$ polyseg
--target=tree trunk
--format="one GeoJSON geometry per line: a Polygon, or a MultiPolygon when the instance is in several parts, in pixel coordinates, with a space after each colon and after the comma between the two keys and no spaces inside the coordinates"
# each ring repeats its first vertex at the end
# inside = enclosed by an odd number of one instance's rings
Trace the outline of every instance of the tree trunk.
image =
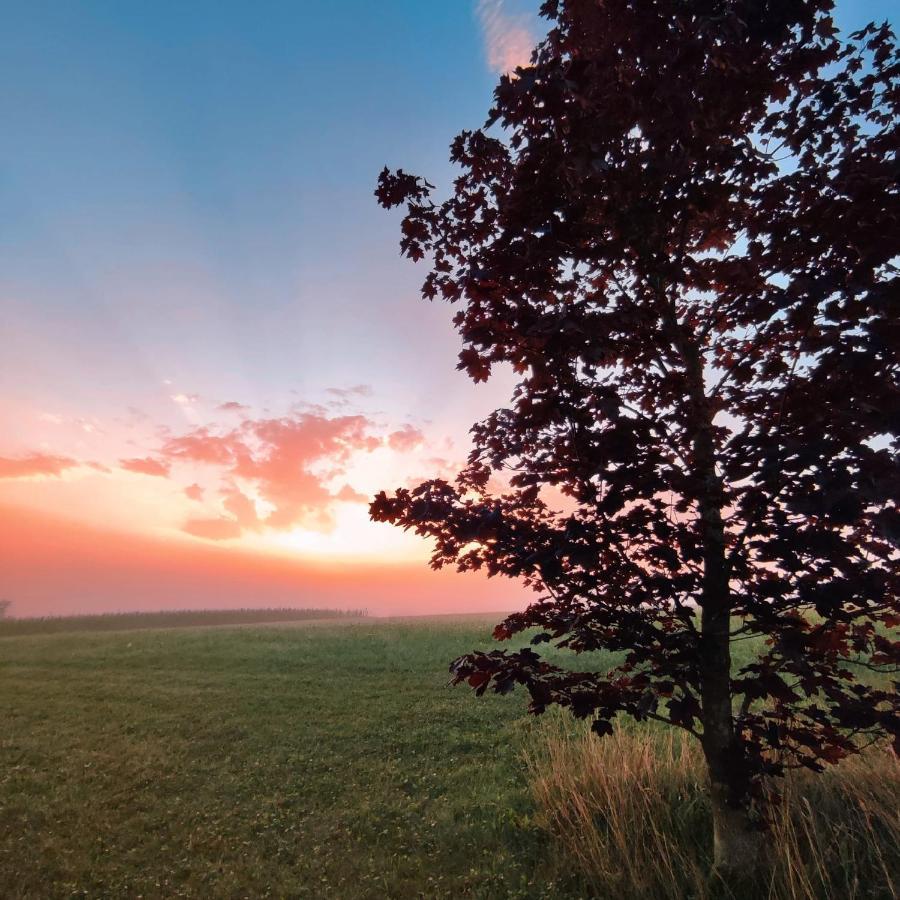
{"type": "Polygon", "coordinates": [[[734,727],[730,686],[730,610],[711,610],[705,606],[701,616],[702,654],[701,667],[701,696],[703,723],[702,745],[709,773],[714,835],[714,867],[723,875],[738,876],[751,874],[760,861],[764,835],[750,821],[748,813],[750,787],[744,755],[734,727]]]}
{"type": "Polygon", "coordinates": [[[717,471],[713,426],[714,411],[705,394],[702,357],[692,336],[687,336],[678,324],[673,309],[671,319],[685,363],[685,372],[694,407],[693,465],[703,550],[703,571],[699,644],[699,683],[703,731],[702,745],[709,773],[714,829],[714,861],[716,870],[729,880],[741,880],[753,873],[760,862],[764,837],[749,819],[749,781],[745,756],[734,722],[731,687],[731,614],[732,602],[725,525],[722,513],[725,503],[723,486],[717,471]]]}
{"type": "Polygon", "coordinates": [[[727,878],[748,876],[754,873],[762,860],[763,844],[763,835],[749,820],[745,809],[730,805],[728,796],[729,792],[728,786],[711,782],[711,796],[713,816],[714,862],[715,869],[727,878]]]}
{"type": "Polygon", "coordinates": [[[702,721],[703,725],[702,745],[709,773],[714,833],[714,862],[716,870],[729,881],[740,880],[753,874],[761,860],[763,836],[749,818],[750,782],[746,759],[740,737],[736,732],[732,704],[731,681],[731,600],[725,548],[725,536],[719,499],[721,492],[711,467],[710,483],[713,485],[700,504],[704,543],[704,586],[701,608],[700,659],[699,664],[702,721]]]}

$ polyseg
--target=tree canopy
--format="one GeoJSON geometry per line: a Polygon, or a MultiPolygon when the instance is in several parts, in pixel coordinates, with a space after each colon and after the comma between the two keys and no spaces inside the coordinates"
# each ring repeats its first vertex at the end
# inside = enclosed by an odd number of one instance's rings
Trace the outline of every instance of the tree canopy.
{"type": "Polygon", "coordinates": [[[550,28],[528,65],[500,79],[485,127],[458,135],[450,150],[460,172],[445,200],[420,176],[384,169],[375,194],[383,207],[403,206],[401,252],[428,262],[422,296],[450,301],[463,345],[459,365],[476,382],[509,365],[520,377],[511,402],[472,428],[474,449],[455,482],[435,480],[374,499],[371,516],[435,539],[432,564],[523,579],[540,597],[494,630],[499,641],[536,627],[533,646],[549,641],[575,651],[622,651],[621,662],[609,671],[576,671],[551,664],[534,649],[474,653],[453,662],[453,678],[482,692],[527,688],[533,713],[559,703],[607,734],[617,714],[661,720],[695,734],[702,742],[718,807],[717,856],[728,864],[728,814],[749,808],[768,778],[797,765],[818,771],[886,732],[900,742],[896,693],[866,673],[897,671],[899,498],[900,494],[900,58],[889,25],[870,25],[846,39],[836,31],[828,0],[548,0],[541,8],[550,28]],[[759,658],[732,673],[731,643],[757,635],[766,642],[759,658]]]}

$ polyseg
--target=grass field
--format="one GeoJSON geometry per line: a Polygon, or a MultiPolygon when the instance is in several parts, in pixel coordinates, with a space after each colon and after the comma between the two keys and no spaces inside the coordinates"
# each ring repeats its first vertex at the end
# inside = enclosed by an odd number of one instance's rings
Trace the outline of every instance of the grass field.
{"type": "MultiPolygon", "coordinates": [[[[709,816],[698,754],[657,731],[626,728],[600,743],[566,717],[534,720],[524,714],[525,695],[473,697],[468,689],[448,687],[447,663],[459,653],[487,645],[494,616],[396,620],[344,619],[235,627],[33,634],[0,638],[0,897],[239,897],[431,898],[720,897],[721,885],[706,882],[710,852],[709,816]]],[[[774,889],[761,882],[753,896],[804,898],[889,898],[900,859],[898,808],[900,770],[895,757],[869,757],[816,784],[789,784],[774,889]]]]}
{"type": "Polygon", "coordinates": [[[393,622],[361,620],[282,627],[37,635],[0,639],[0,894],[5,897],[206,897],[562,897],[578,895],[577,887],[558,884],[548,837],[535,824],[520,751],[531,722],[522,719],[524,697],[473,699],[469,690],[447,687],[449,659],[487,641],[493,617],[393,622]]]}

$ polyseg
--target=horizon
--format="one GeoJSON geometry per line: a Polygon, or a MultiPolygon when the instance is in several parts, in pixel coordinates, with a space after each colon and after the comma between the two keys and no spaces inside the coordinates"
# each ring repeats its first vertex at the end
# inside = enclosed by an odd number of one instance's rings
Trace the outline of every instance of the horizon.
{"type": "MultiPolygon", "coordinates": [[[[3,36],[3,105],[10,138],[0,150],[5,227],[0,249],[0,313],[8,339],[0,370],[5,395],[0,411],[0,597],[11,600],[14,617],[272,605],[292,591],[299,606],[368,607],[375,616],[510,610],[523,605],[529,593],[512,581],[429,570],[427,541],[368,520],[368,502],[376,492],[454,474],[469,451],[469,427],[508,399],[515,378],[504,369],[478,387],[456,370],[458,343],[447,307],[419,300],[424,270],[399,257],[396,216],[378,209],[372,191],[384,164],[423,175],[445,190],[455,174],[446,157],[454,134],[483,124],[498,75],[523,62],[542,32],[536,4],[521,0],[373,6],[355,0],[347,5],[274,3],[262,17],[239,5],[161,3],[145,9],[24,4],[10,10],[3,36]]],[[[887,2],[836,3],[836,22],[845,32],[888,16],[887,2]]]]}

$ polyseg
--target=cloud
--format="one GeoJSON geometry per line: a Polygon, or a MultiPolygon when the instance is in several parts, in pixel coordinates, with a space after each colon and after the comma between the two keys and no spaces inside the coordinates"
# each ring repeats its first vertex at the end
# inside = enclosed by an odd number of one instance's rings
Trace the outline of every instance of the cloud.
{"type": "Polygon", "coordinates": [[[348,484],[345,484],[334,496],[337,500],[345,502],[350,502],[369,503],[372,498],[367,495],[357,491],[348,484]]]}
{"type": "Polygon", "coordinates": [[[530,27],[530,17],[525,14],[512,14],[507,11],[505,0],[476,0],[475,13],[482,31],[488,65],[494,71],[501,74],[511,72],[518,66],[528,66],[535,40],[530,27]]]}
{"type": "MultiPolygon", "coordinates": [[[[335,493],[328,484],[344,472],[352,456],[359,452],[371,452],[383,445],[383,440],[372,433],[373,423],[363,415],[331,416],[317,412],[298,412],[279,418],[246,419],[237,427],[221,433],[205,426],[166,440],[160,451],[163,459],[206,465],[220,469],[225,484],[220,491],[226,521],[242,531],[259,531],[267,528],[288,529],[301,525],[326,531],[332,523],[332,504],[338,500],[360,499],[344,490],[335,493]]],[[[211,527],[206,520],[191,520],[189,533],[204,537],[227,529],[218,521],[211,527]]]]}
{"type": "Polygon", "coordinates": [[[77,467],[81,464],[76,460],[68,457],[39,453],[32,453],[26,456],[16,458],[0,457],[0,479],[11,479],[44,476],[59,477],[65,470],[77,467]]]}
{"type": "Polygon", "coordinates": [[[139,458],[121,459],[119,462],[121,468],[136,473],[150,476],[165,477],[169,475],[170,467],[168,463],[149,457],[139,458]]]}
{"type": "Polygon", "coordinates": [[[194,536],[210,540],[225,540],[237,538],[241,535],[242,529],[239,523],[227,517],[200,519],[189,519],[182,527],[183,531],[194,536]]]}
{"type": "Polygon", "coordinates": [[[190,394],[179,393],[170,395],[171,400],[180,405],[190,405],[198,402],[200,399],[199,395],[195,394],[190,394]]]}
{"type": "Polygon", "coordinates": [[[240,413],[248,411],[249,407],[236,401],[228,401],[221,404],[217,407],[218,410],[226,412],[238,412],[240,413]]]}
{"type": "Polygon", "coordinates": [[[458,460],[454,461],[443,457],[431,457],[422,461],[423,473],[415,476],[410,476],[406,481],[406,486],[413,488],[426,481],[437,479],[453,482],[465,466],[465,460],[458,460]]]}
{"type": "Polygon", "coordinates": [[[359,384],[345,388],[330,387],[324,392],[335,398],[331,403],[340,406],[346,405],[352,400],[371,396],[373,392],[372,386],[366,384],[359,384]]]}
{"type": "Polygon", "coordinates": [[[387,438],[388,446],[393,450],[397,452],[408,452],[416,448],[424,442],[424,435],[420,430],[411,425],[406,424],[403,428],[393,432],[387,438]]]}
{"type": "Polygon", "coordinates": [[[244,530],[261,530],[262,524],[255,503],[252,499],[235,486],[229,486],[221,491],[223,498],[223,508],[232,515],[234,521],[244,530]]]}
{"type": "MultiPolygon", "coordinates": [[[[182,424],[179,429],[159,426],[150,446],[137,436],[126,440],[134,457],[111,458],[112,469],[103,463],[54,453],[53,447],[16,458],[0,458],[0,478],[57,477],[70,468],[123,476],[124,471],[149,477],[132,483],[145,492],[151,478],[166,479],[188,473],[186,479],[168,487],[162,496],[171,499],[172,488],[197,505],[176,525],[190,535],[209,540],[226,540],[240,535],[300,529],[329,533],[349,510],[340,504],[367,504],[371,497],[353,487],[357,480],[369,491],[372,465],[390,464],[385,451],[407,455],[398,464],[406,468],[426,443],[422,431],[409,423],[396,427],[349,410],[294,405],[285,415],[247,414],[243,405],[232,401],[221,404],[221,422],[201,425],[182,424]],[[363,462],[366,455],[382,450],[370,463],[363,462]]],[[[333,397],[345,398],[369,396],[370,386],[362,385],[329,389],[333,397]]]]}
{"type": "Polygon", "coordinates": [[[381,441],[370,433],[371,422],[362,415],[330,417],[312,414],[305,414],[292,418],[256,420],[244,425],[257,443],[259,449],[254,453],[244,454],[237,458],[233,471],[236,476],[256,482],[260,497],[275,507],[265,520],[271,527],[286,528],[299,524],[311,517],[317,519],[322,526],[328,524],[327,508],[334,496],[324,483],[343,471],[351,456],[358,451],[371,452],[381,446],[381,441]],[[319,468],[323,466],[328,467],[324,474],[319,468]]]}
{"type": "Polygon", "coordinates": [[[202,427],[182,436],[169,439],[162,448],[162,454],[173,460],[179,459],[199,463],[214,465],[230,465],[240,452],[249,452],[235,431],[223,436],[214,435],[207,427],[202,427]]]}

